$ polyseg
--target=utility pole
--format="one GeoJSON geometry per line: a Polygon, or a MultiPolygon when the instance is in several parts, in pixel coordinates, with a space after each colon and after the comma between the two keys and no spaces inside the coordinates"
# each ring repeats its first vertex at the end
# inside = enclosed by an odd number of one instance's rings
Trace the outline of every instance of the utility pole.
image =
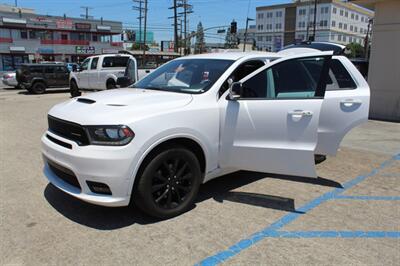
{"type": "Polygon", "coordinates": [[[87,20],[90,18],[92,18],[94,17],[89,15],[89,10],[94,8],[87,6],[80,6],[82,7],[80,8],[85,10],[85,14],[83,14],[79,15],[87,20]]]}
{"type": "Polygon", "coordinates": [[[312,41],[315,41],[316,39],[316,22],[317,6],[317,0],[314,0],[314,12],[313,27],[313,36],[312,41]]]}
{"type": "Polygon", "coordinates": [[[15,0],[15,5],[17,8],[18,4],[18,0],[15,0]]]}
{"type": "Polygon", "coordinates": [[[369,19],[367,30],[367,31],[364,41],[365,58],[366,59],[368,59],[369,47],[369,40],[370,28],[373,22],[373,19],[369,19]]]}
{"type": "Polygon", "coordinates": [[[178,9],[177,0],[173,0],[173,6],[171,7],[169,7],[169,9],[173,9],[174,13],[174,15],[173,17],[169,17],[169,19],[173,18],[174,22],[173,21],[174,31],[174,52],[178,53],[178,23],[177,25],[178,14],[177,7],[178,9]]]}
{"type": "Polygon", "coordinates": [[[247,40],[248,26],[248,22],[250,21],[254,21],[254,19],[250,19],[252,18],[247,17],[246,22],[246,26],[244,38],[243,48],[243,52],[245,52],[247,40]]]}
{"type": "Polygon", "coordinates": [[[188,46],[187,38],[188,22],[188,14],[189,14],[193,13],[193,9],[192,11],[193,6],[189,4],[188,5],[188,0],[181,0],[182,2],[178,4],[178,7],[183,7],[183,12],[180,12],[179,15],[183,15],[184,16],[183,20],[184,24],[184,41],[185,39],[184,46],[184,52],[185,56],[187,54],[188,46]]]}
{"type": "MultiPolygon", "coordinates": [[[[139,12],[139,16],[137,18],[139,21],[139,40],[138,38],[139,49],[141,49],[145,50],[142,43],[142,19],[144,18],[143,14],[144,12],[147,16],[147,11],[145,11],[147,8],[147,4],[147,0],[134,0],[132,1],[137,4],[132,7],[133,10],[135,10],[139,12]],[[146,5],[146,6],[144,9],[143,5],[146,5]]],[[[145,55],[145,51],[143,56],[144,57],[145,55]]],[[[144,60],[141,61],[144,62],[144,60]]],[[[143,57],[142,59],[144,59],[143,57]]],[[[136,38],[137,40],[137,37],[136,38]]]]}
{"type": "Polygon", "coordinates": [[[146,61],[145,59],[146,55],[146,43],[147,27],[147,6],[148,0],[144,0],[144,6],[145,4],[144,11],[144,39],[143,56],[143,63],[147,62],[146,61]]]}

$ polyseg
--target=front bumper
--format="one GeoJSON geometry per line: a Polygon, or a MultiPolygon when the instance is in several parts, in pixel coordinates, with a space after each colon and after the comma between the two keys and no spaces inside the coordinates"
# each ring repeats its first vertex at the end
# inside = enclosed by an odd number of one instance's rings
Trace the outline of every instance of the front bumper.
{"type": "Polygon", "coordinates": [[[127,206],[130,201],[130,197],[133,181],[134,160],[135,156],[128,148],[129,145],[120,147],[91,146],[80,146],[76,143],[47,131],[43,136],[41,140],[42,144],[42,153],[44,161],[44,174],[51,183],[63,191],[77,198],[93,204],[105,206],[127,206]],[[49,161],[69,170],[75,175],[80,187],[74,186],[60,178],[49,166],[49,161]],[[112,195],[105,195],[92,192],[88,186],[87,181],[96,182],[105,184],[110,188],[112,195]],[[68,145],[62,147],[57,141],[68,145]],[[54,140],[50,140],[47,136],[48,135],[54,140]]]}

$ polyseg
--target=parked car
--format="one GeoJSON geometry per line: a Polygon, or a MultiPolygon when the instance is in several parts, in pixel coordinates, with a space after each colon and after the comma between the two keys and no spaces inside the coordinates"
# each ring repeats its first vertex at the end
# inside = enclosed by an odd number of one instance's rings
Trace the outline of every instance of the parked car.
{"type": "Polygon", "coordinates": [[[16,79],[16,72],[11,72],[3,74],[2,79],[2,83],[7,86],[16,88],[16,89],[20,88],[20,87],[17,80],[16,79]]]}
{"type": "Polygon", "coordinates": [[[71,73],[75,68],[78,72],[79,68],[79,64],[75,63],[66,63],[66,66],[71,73]]]}
{"type": "Polygon", "coordinates": [[[68,86],[68,82],[69,72],[66,66],[62,64],[56,64],[52,63],[50,64],[23,64],[20,69],[17,70],[16,75],[17,80],[21,87],[26,89],[31,93],[37,94],[41,94],[45,92],[47,88],[62,87],[68,86]]]}
{"type": "Polygon", "coordinates": [[[229,53],[198,55],[178,58],[163,65],[129,88],[98,92],[72,99],[54,106],[48,113],[49,128],[42,137],[42,152],[45,164],[44,173],[51,183],[72,196],[91,203],[106,206],[127,206],[131,201],[149,215],[164,218],[175,216],[189,209],[194,201],[200,185],[216,177],[239,170],[244,170],[310,177],[317,177],[314,155],[335,155],[341,141],[349,130],[368,119],[370,91],[368,85],[354,65],[345,56],[332,56],[332,52],[316,52],[307,54],[285,55],[266,53],[229,53]]]}
{"type": "Polygon", "coordinates": [[[138,77],[137,68],[137,64],[136,60],[133,56],[125,54],[106,54],[86,58],[82,63],[79,68],[71,72],[69,79],[71,95],[73,97],[80,96],[81,94],[80,89],[88,89],[103,90],[116,88],[118,77],[122,77],[128,64],[128,60],[132,61],[134,65],[134,79],[136,82],[138,77]]]}

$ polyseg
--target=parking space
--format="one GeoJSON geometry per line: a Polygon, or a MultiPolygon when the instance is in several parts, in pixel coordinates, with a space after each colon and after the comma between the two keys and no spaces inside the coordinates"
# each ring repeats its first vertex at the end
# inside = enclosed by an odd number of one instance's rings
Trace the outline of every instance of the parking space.
{"type": "Polygon", "coordinates": [[[163,221],[155,220],[145,216],[133,207],[119,208],[105,208],[84,203],[61,192],[47,182],[43,175],[40,148],[40,137],[47,127],[46,113],[52,105],[69,98],[69,92],[55,92],[42,95],[28,95],[12,90],[0,90],[1,173],[0,177],[1,247],[1,265],[44,264],[85,264],[89,265],[150,264],[189,265],[198,264],[273,264],[343,264],[398,265],[400,257],[400,124],[371,121],[354,130],[346,137],[336,157],[331,157],[317,167],[320,178],[315,179],[248,172],[234,173],[212,181],[202,186],[198,200],[192,210],[178,217],[163,221]]]}

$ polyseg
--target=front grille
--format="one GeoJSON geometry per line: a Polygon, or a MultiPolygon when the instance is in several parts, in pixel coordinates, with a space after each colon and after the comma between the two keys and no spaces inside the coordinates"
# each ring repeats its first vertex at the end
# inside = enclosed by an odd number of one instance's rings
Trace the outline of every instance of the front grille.
{"type": "Polygon", "coordinates": [[[56,118],[49,115],[48,118],[49,131],[50,131],[55,134],[70,140],[77,142],[77,144],[82,146],[87,145],[89,145],[89,140],[85,130],[84,129],[81,125],[67,121],[56,118]]]}
{"type": "Polygon", "coordinates": [[[47,159],[47,162],[50,169],[56,176],[65,182],[77,188],[81,189],[80,185],[74,173],[70,170],[58,164],[47,159]]]}

